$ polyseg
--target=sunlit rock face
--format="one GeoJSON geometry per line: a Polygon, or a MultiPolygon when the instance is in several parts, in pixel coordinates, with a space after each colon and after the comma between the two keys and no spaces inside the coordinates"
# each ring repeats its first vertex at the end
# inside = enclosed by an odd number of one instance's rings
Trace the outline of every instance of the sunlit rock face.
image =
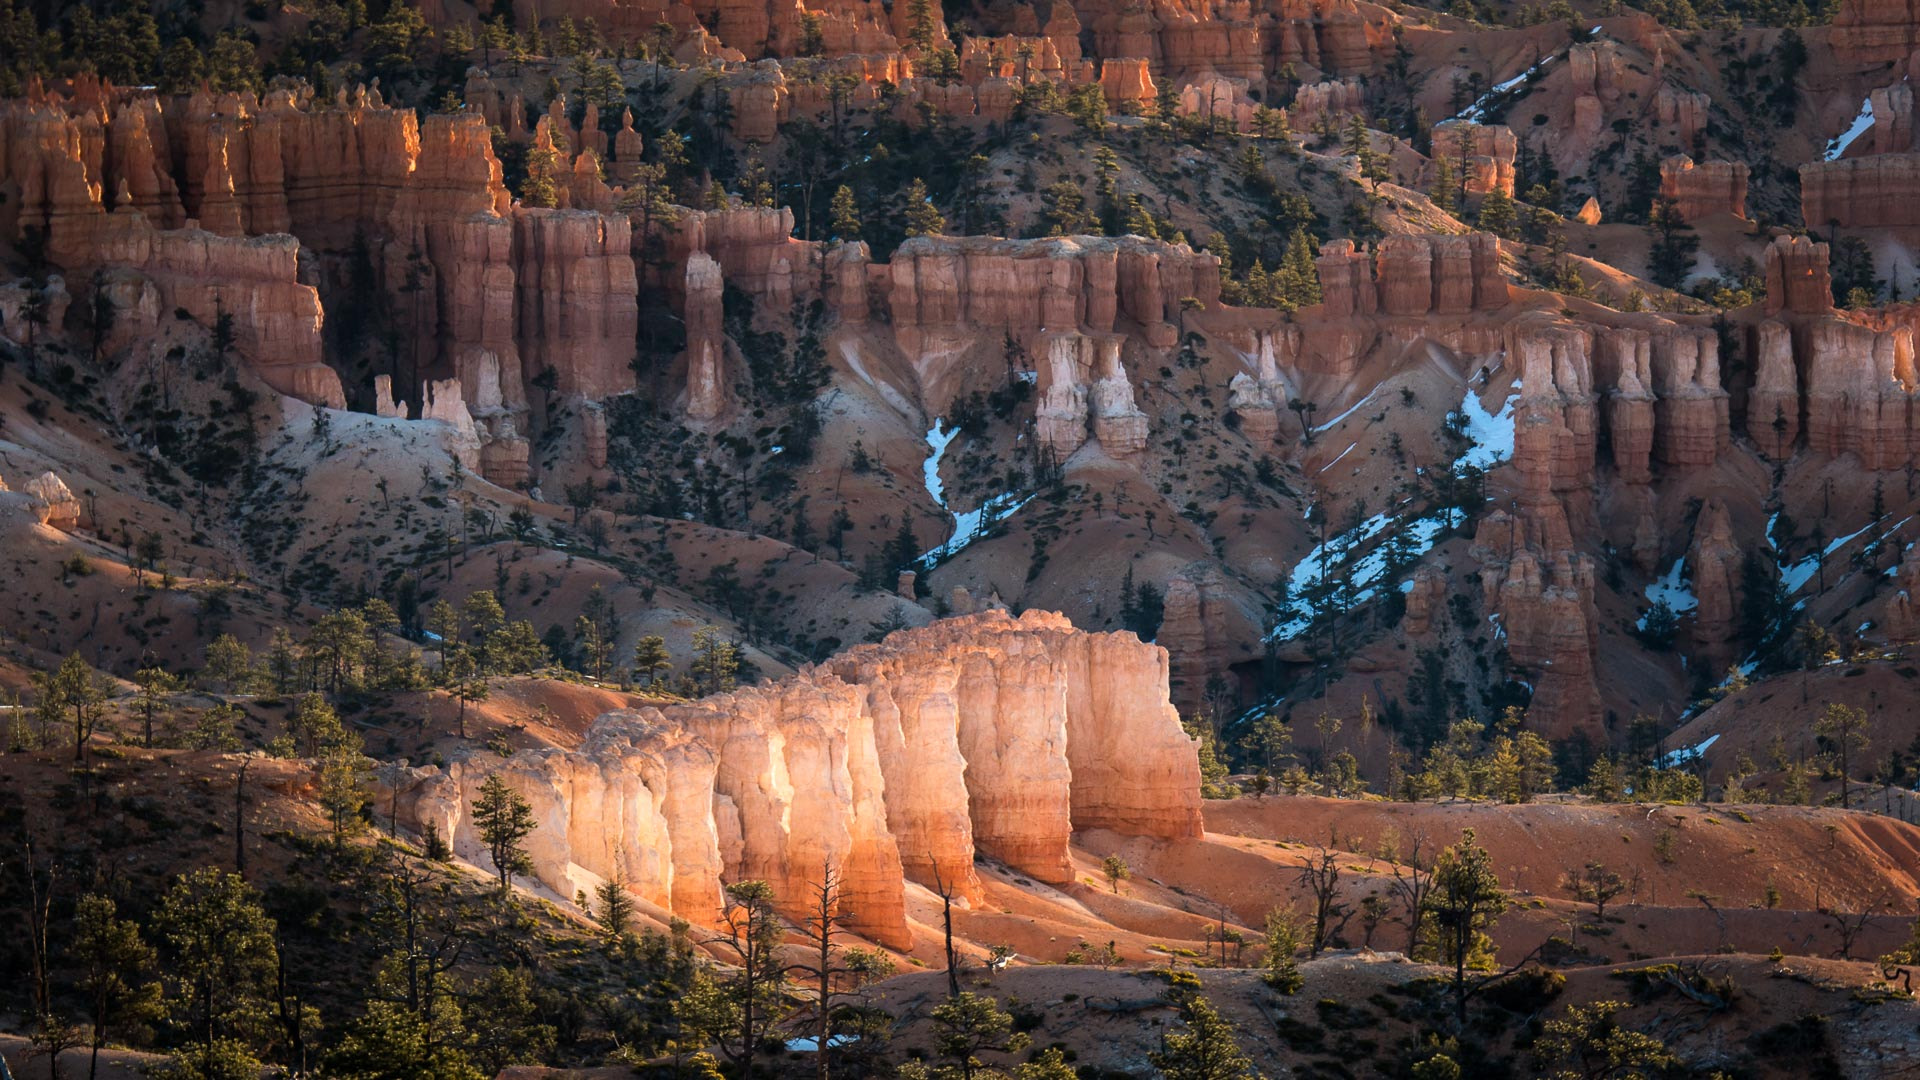
{"type": "Polygon", "coordinates": [[[541,825],[528,842],[536,880],[568,898],[619,873],[641,899],[700,923],[717,917],[724,882],[767,879],[794,916],[807,906],[810,886],[831,866],[844,882],[843,904],[856,931],[890,947],[910,946],[904,895],[909,880],[977,901],[976,851],[1049,883],[1073,879],[1068,847],[1074,830],[1096,828],[1165,839],[1201,834],[1197,754],[1168,699],[1168,653],[1127,633],[1082,633],[1057,613],[988,611],[894,634],[779,682],[679,705],[612,712],[597,720],[578,750],[525,750],[504,761],[481,753],[440,768],[402,769],[387,775],[401,821],[421,830],[432,824],[466,857],[486,862],[470,809],[482,783],[496,773],[531,803],[541,825]]]}

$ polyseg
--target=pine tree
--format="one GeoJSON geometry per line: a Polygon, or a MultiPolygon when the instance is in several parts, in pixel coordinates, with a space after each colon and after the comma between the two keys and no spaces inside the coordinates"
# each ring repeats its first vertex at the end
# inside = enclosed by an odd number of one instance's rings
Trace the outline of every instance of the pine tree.
{"type": "Polygon", "coordinates": [[[735,688],[739,664],[737,647],[723,635],[717,626],[707,626],[695,631],[692,643],[693,657],[689,665],[689,673],[700,693],[709,694],[729,692],[735,688]]]}
{"type": "Polygon", "coordinates": [[[1458,1022],[1465,1023],[1468,992],[1466,973],[1468,968],[1487,961],[1489,945],[1485,931],[1506,909],[1510,900],[1501,886],[1489,852],[1477,844],[1473,830],[1466,829],[1458,843],[1443,850],[1434,864],[1432,889],[1426,899],[1426,910],[1438,936],[1440,960],[1454,968],[1452,979],[1458,1022]]]}
{"type": "Polygon", "coordinates": [[[1295,310],[1321,302],[1322,296],[1315,259],[1315,246],[1312,238],[1303,227],[1296,229],[1289,239],[1278,275],[1280,280],[1278,287],[1287,310],[1295,310]]]}
{"type": "Polygon", "coordinates": [[[834,238],[844,242],[855,242],[860,240],[862,226],[854,193],[848,185],[841,185],[836,191],[830,203],[831,227],[834,238]]]}
{"type": "Polygon", "coordinates": [[[932,203],[928,190],[921,179],[914,178],[906,193],[905,232],[908,237],[939,235],[945,230],[945,219],[932,203]]]}
{"type": "Polygon", "coordinates": [[[1233,1027],[1204,997],[1196,993],[1186,996],[1180,1005],[1181,1030],[1164,1035],[1164,1049],[1149,1053],[1148,1058],[1166,1080],[1253,1080],[1258,1076],[1246,1054],[1239,1047],[1233,1027]]]}
{"type": "Polygon", "coordinates": [[[1452,215],[1457,207],[1454,189],[1454,170],[1451,160],[1443,155],[1434,158],[1432,182],[1429,191],[1430,198],[1435,208],[1452,215]]]}
{"type": "Polygon", "coordinates": [[[80,986],[88,998],[92,1027],[90,1076],[97,1074],[99,1052],[112,1025],[140,1023],[157,1012],[159,986],[146,978],[154,963],[154,951],[142,940],[136,921],[118,918],[115,901],[103,895],[89,894],[77,901],[74,916],[74,936],[70,954],[81,974],[80,986]]]}
{"type": "Polygon", "coordinates": [[[629,932],[636,910],[632,896],[623,877],[616,867],[614,874],[595,887],[595,894],[599,903],[593,914],[610,949],[619,949],[629,938],[629,932]]]}
{"type": "Polygon", "coordinates": [[[931,0],[910,0],[908,9],[909,31],[908,39],[913,48],[923,54],[930,50],[935,37],[934,22],[931,0]]]}
{"type": "Polygon", "coordinates": [[[1516,221],[1516,212],[1512,200],[1501,189],[1496,187],[1484,196],[1477,217],[1477,226],[1482,230],[1503,238],[1511,238],[1516,221]]]}
{"type": "Polygon", "coordinates": [[[274,923],[262,909],[258,893],[239,875],[207,867],[179,877],[162,899],[151,924],[164,953],[168,1010],[194,1045],[191,1053],[200,1076],[258,1074],[252,1054],[277,967],[274,923]]]}
{"type": "Polygon", "coordinates": [[[486,845],[499,878],[501,893],[508,892],[512,876],[531,873],[531,860],[523,845],[525,840],[538,826],[530,804],[496,774],[488,777],[473,804],[474,819],[481,841],[486,845]]]}
{"type": "Polygon", "coordinates": [[[649,688],[657,684],[661,674],[671,670],[672,663],[663,637],[659,635],[645,635],[636,642],[634,657],[634,675],[636,679],[644,677],[649,688]]]}
{"type": "Polygon", "coordinates": [[[1296,955],[1302,946],[1305,933],[1301,916],[1291,907],[1276,907],[1267,913],[1264,930],[1266,983],[1282,994],[1296,994],[1305,982],[1298,969],[1296,955]]]}

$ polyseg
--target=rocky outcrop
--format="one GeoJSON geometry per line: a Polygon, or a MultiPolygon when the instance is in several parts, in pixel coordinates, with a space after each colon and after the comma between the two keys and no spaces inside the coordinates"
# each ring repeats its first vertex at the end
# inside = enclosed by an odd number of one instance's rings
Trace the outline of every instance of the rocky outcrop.
{"type": "Polygon", "coordinates": [[[1452,159],[1468,195],[1482,195],[1498,191],[1510,197],[1514,195],[1517,141],[1511,129],[1503,125],[1488,125],[1456,120],[1435,125],[1432,136],[1433,155],[1452,159]]]}
{"type": "Polygon", "coordinates": [[[1448,585],[1445,572],[1436,566],[1423,565],[1415,571],[1405,594],[1405,609],[1401,624],[1402,630],[1408,638],[1423,638],[1433,632],[1435,617],[1444,616],[1448,585]]]}
{"type": "Polygon", "coordinates": [[[66,532],[71,532],[81,527],[83,519],[83,507],[79,499],[75,497],[63,480],[50,470],[24,482],[20,491],[32,499],[35,514],[41,524],[66,532]]]}
{"type": "Polygon", "coordinates": [[[731,406],[731,393],[726,372],[725,340],[722,332],[724,279],[718,262],[702,252],[695,252],[687,261],[685,275],[685,323],[687,334],[686,364],[687,370],[686,410],[688,417],[698,423],[709,423],[723,416],[731,406]]]}
{"type": "Polygon", "coordinates": [[[1890,643],[1912,643],[1920,640],[1920,545],[1909,545],[1896,572],[1893,592],[1884,600],[1878,620],[1881,632],[1890,643]]]}
{"type": "Polygon", "coordinates": [[[1920,201],[1911,196],[1920,181],[1920,153],[1892,153],[1866,157],[1808,163],[1800,167],[1803,220],[1820,229],[1836,223],[1842,228],[1907,227],[1920,225],[1920,201]]]}
{"type": "Polygon", "coordinates": [[[1709,671],[1720,671],[1731,658],[1729,646],[1735,635],[1738,610],[1738,592],[1743,554],[1735,542],[1726,504],[1713,498],[1704,505],[1695,523],[1693,538],[1686,557],[1686,567],[1697,605],[1693,613],[1690,635],[1695,648],[1707,662],[1709,671]]]}
{"type": "Polygon", "coordinates": [[[1712,99],[1705,93],[1681,90],[1670,86],[1662,86],[1655,96],[1656,118],[1659,126],[1674,130],[1674,141],[1683,146],[1691,146],[1697,136],[1705,130],[1712,99]]]}
{"type": "Polygon", "coordinates": [[[1877,63],[1906,59],[1920,44],[1920,9],[1910,0],[1842,0],[1834,16],[1829,40],[1836,55],[1848,63],[1877,63]]]}
{"type": "Polygon", "coordinates": [[[1149,419],[1136,405],[1131,381],[1121,361],[1121,340],[1116,337],[1104,337],[1096,340],[1095,378],[1088,393],[1093,433],[1105,452],[1117,458],[1128,457],[1145,449],[1149,436],[1149,419]]]}
{"type": "Polygon", "coordinates": [[[1047,335],[1043,341],[1043,360],[1038,378],[1040,398],[1036,413],[1036,430],[1042,449],[1061,461],[1085,443],[1090,432],[1109,456],[1125,458],[1145,448],[1149,433],[1149,420],[1135,403],[1132,385],[1120,358],[1121,338],[1116,335],[1063,334],[1047,335]]]}
{"type": "Polygon", "coordinates": [[[1510,299],[1509,286],[1501,270],[1499,239],[1489,234],[1477,233],[1465,236],[1397,235],[1381,239],[1372,254],[1344,239],[1323,244],[1317,263],[1323,298],[1321,309],[1327,316],[1460,314],[1503,307],[1510,299]]]}
{"type": "MultiPolygon", "coordinates": [[[[1591,735],[1599,713],[1599,698],[1594,678],[1599,618],[1594,604],[1595,572],[1591,558],[1564,552],[1546,560],[1524,549],[1516,551],[1502,568],[1497,561],[1483,570],[1487,607],[1496,613],[1512,665],[1529,677],[1533,692],[1527,714],[1544,718],[1548,737],[1563,737],[1583,730],[1591,735]]],[[[1476,535],[1476,547],[1485,536],[1511,533],[1515,525],[1498,511],[1484,519],[1476,535]]]]}
{"type": "Polygon", "coordinates": [[[983,330],[998,331],[1028,342],[1044,332],[1110,333],[1124,320],[1138,325],[1149,342],[1163,348],[1174,344],[1185,301],[1212,307],[1219,299],[1219,259],[1178,246],[1136,238],[1059,237],[1040,240],[1003,240],[987,237],[915,237],[900,245],[889,262],[889,305],[896,339],[909,357],[919,357],[937,343],[983,330]]]}
{"type": "Polygon", "coordinates": [[[525,750],[502,762],[476,756],[447,766],[387,773],[402,821],[418,829],[432,823],[466,857],[485,862],[471,818],[472,799],[488,775],[498,775],[532,804],[540,826],[527,842],[537,881],[566,897],[619,873],[641,899],[702,924],[717,919],[723,882],[766,879],[789,915],[799,918],[823,866],[833,866],[846,882],[843,900],[854,930],[893,949],[912,946],[903,896],[907,880],[952,890],[965,901],[982,897],[973,862],[977,851],[1053,884],[1073,880],[1068,845],[1074,830],[1098,828],[1162,838],[1197,837],[1201,831],[1197,757],[1168,699],[1167,653],[1128,634],[1081,634],[1057,614],[986,612],[891,635],[780,682],[675,706],[610,713],[596,721],[578,750],[525,750]]]}
{"type": "Polygon", "coordinates": [[[1692,223],[1723,213],[1744,220],[1749,169],[1744,163],[1713,161],[1697,164],[1687,155],[1675,155],[1661,162],[1661,199],[1672,201],[1683,220],[1692,223]]]}
{"type": "Polygon", "coordinates": [[[345,408],[344,392],[338,377],[321,359],[322,312],[317,290],[301,281],[298,242],[285,234],[253,238],[220,237],[200,230],[159,230],[131,206],[102,217],[89,264],[134,268],[157,292],[156,320],[181,310],[210,330],[229,316],[234,347],[274,389],[317,405],[345,408]]]}
{"type": "Polygon", "coordinates": [[[1872,110],[1873,122],[1864,139],[1856,139],[1853,145],[1847,148],[1847,153],[1852,154],[1856,147],[1867,154],[1905,153],[1916,149],[1913,116],[1914,99],[1912,87],[1904,82],[1873,90],[1868,96],[1867,104],[1872,110]]]}
{"type": "Polygon", "coordinates": [[[1905,468],[1910,458],[1908,435],[1911,393],[1916,384],[1912,327],[1901,325],[1884,332],[1830,315],[1802,328],[1802,361],[1805,373],[1805,431],[1808,449],[1823,455],[1854,454],[1867,470],[1905,468]]]}
{"type": "Polygon", "coordinates": [[[1243,372],[1232,376],[1229,387],[1228,409],[1242,434],[1255,445],[1263,447],[1273,442],[1280,428],[1279,406],[1267,388],[1251,375],[1243,372]]]}
{"type": "Polygon", "coordinates": [[[579,210],[515,208],[514,215],[519,344],[524,370],[529,382],[550,372],[558,394],[596,400],[634,389],[632,364],[638,317],[636,272],[632,253],[631,228],[626,218],[579,210]]]}
{"type": "Polygon", "coordinates": [[[1654,455],[1665,465],[1685,468],[1710,466],[1730,443],[1730,410],[1727,392],[1721,386],[1717,336],[1711,329],[1677,326],[1650,334],[1650,366],[1655,397],[1654,455]]]}
{"type": "Polygon", "coordinates": [[[1141,113],[1149,111],[1155,99],[1156,87],[1148,68],[1148,62],[1142,58],[1113,58],[1102,61],[1100,84],[1110,112],[1119,113],[1141,113]]]}
{"type": "Polygon", "coordinates": [[[1765,251],[1766,311],[1770,316],[1786,312],[1798,314],[1821,315],[1833,310],[1828,245],[1798,236],[1780,236],[1771,242],[1765,251]]]}
{"type": "Polygon", "coordinates": [[[1375,286],[1380,314],[1393,316],[1448,315],[1496,309],[1509,301],[1509,287],[1500,267],[1500,240],[1489,234],[1477,233],[1464,236],[1395,235],[1381,239],[1375,249],[1375,286]]]}
{"type": "Polygon", "coordinates": [[[59,334],[73,300],[61,275],[48,275],[44,282],[38,283],[25,279],[0,285],[0,337],[19,345],[24,345],[44,339],[51,334],[59,334]],[[36,307],[39,312],[29,318],[36,307]]]}
{"type": "Polygon", "coordinates": [[[1748,393],[1747,434],[1768,458],[1777,462],[1788,460],[1799,433],[1801,406],[1791,327],[1778,320],[1770,319],[1755,328],[1756,371],[1754,384],[1748,393]]]}
{"type": "Polygon", "coordinates": [[[1203,562],[1188,565],[1165,582],[1163,623],[1154,640],[1167,649],[1170,658],[1172,698],[1184,713],[1195,714],[1208,708],[1209,690],[1217,680],[1230,679],[1224,590],[1216,570],[1203,562]]]}
{"type": "Polygon", "coordinates": [[[1656,406],[1653,390],[1651,334],[1638,328],[1611,328],[1599,333],[1596,368],[1597,384],[1607,389],[1606,417],[1613,462],[1621,481],[1631,484],[1646,484],[1651,478],[1651,464],[1655,440],[1656,406]]]}

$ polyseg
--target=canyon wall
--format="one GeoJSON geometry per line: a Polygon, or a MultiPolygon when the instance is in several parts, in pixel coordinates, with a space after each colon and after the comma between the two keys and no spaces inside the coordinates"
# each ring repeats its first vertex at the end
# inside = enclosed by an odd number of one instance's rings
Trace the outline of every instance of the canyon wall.
{"type": "Polygon", "coordinates": [[[1812,228],[1825,229],[1836,222],[1841,228],[1907,227],[1920,224],[1920,202],[1911,197],[1916,185],[1920,185],[1920,153],[1891,153],[1866,157],[1808,163],[1800,167],[1803,218],[1812,228]]]}
{"type": "Polygon", "coordinates": [[[1744,219],[1749,175],[1748,167],[1744,163],[1713,161],[1697,164],[1687,155],[1674,155],[1661,163],[1661,198],[1672,201],[1682,219],[1692,224],[1720,213],[1744,219]]]}
{"type": "Polygon", "coordinates": [[[911,946],[904,892],[909,880],[976,902],[983,896],[973,863],[977,852],[1054,885],[1074,880],[1068,848],[1073,831],[1098,828],[1171,840],[1201,835],[1197,753],[1169,702],[1168,653],[1127,633],[1080,633],[1058,614],[989,611],[901,631],[775,683],[671,706],[614,712],[597,719],[579,748],[524,750],[503,761],[480,753],[439,768],[402,769],[386,774],[403,823],[418,830],[433,824],[464,857],[486,863],[470,812],[480,784],[497,774],[531,803],[540,825],[527,842],[537,881],[568,898],[619,873],[647,903],[706,925],[718,918],[724,883],[767,879],[790,917],[800,917],[825,865],[846,881],[842,902],[857,932],[893,948],[911,946]]]}

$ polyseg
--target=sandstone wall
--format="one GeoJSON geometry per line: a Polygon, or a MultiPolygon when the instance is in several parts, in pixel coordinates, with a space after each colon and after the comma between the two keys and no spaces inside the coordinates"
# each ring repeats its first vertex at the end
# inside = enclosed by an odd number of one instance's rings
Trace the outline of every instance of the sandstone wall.
{"type": "Polygon", "coordinates": [[[976,850],[1050,883],[1072,881],[1068,847],[1073,830],[1099,828],[1171,839],[1201,835],[1197,756],[1168,699],[1168,654],[1125,633],[1082,634],[1056,614],[988,611],[894,634],[775,684],[670,707],[616,712],[599,718],[578,750],[525,750],[502,762],[481,755],[446,766],[390,772],[403,822],[417,829],[433,823],[463,856],[486,862],[471,820],[471,802],[488,775],[499,775],[531,802],[541,825],[528,842],[538,882],[569,898],[619,871],[643,900],[703,924],[718,917],[723,882],[769,880],[789,914],[799,916],[823,865],[833,865],[847,880],[844,901],[857,931],[890,947],[911,945],[904,907],[905,881],[947,887],[971,902],[982,896],[973,865],[976,850]]]}
{"type": "Polygon", "coordinates": [[[1835,54],[1844,61],[1852,63],[1877,63],[1904,59],[1920,46],[1920,7],[1911,0],[1842,0],[1833,18],[1830,42],[1835,54]]]}
{"type": "Polygon", "coordinates": [[[1803,218],[1813,228],[1824,229],[1836,221],[1841,228],[1905,227],[1920,225],[1920,200],[1913,199],[1913,193],[1920,181],[1920,153],[1892,153],[1873,156],[1805,164],[1800,167],[1803,218]]]}
{"type": "Polygon", "coordinates": [[[1661,163],[1661,198],[1673,201],[1681,217],[1688,222],[1697,222],[1714,215],[1725,214],[1744,219],[1749,169],[1744,163],[1716,161],[1697,164],[1687,155],[1674,155],[1661,163]]]}

